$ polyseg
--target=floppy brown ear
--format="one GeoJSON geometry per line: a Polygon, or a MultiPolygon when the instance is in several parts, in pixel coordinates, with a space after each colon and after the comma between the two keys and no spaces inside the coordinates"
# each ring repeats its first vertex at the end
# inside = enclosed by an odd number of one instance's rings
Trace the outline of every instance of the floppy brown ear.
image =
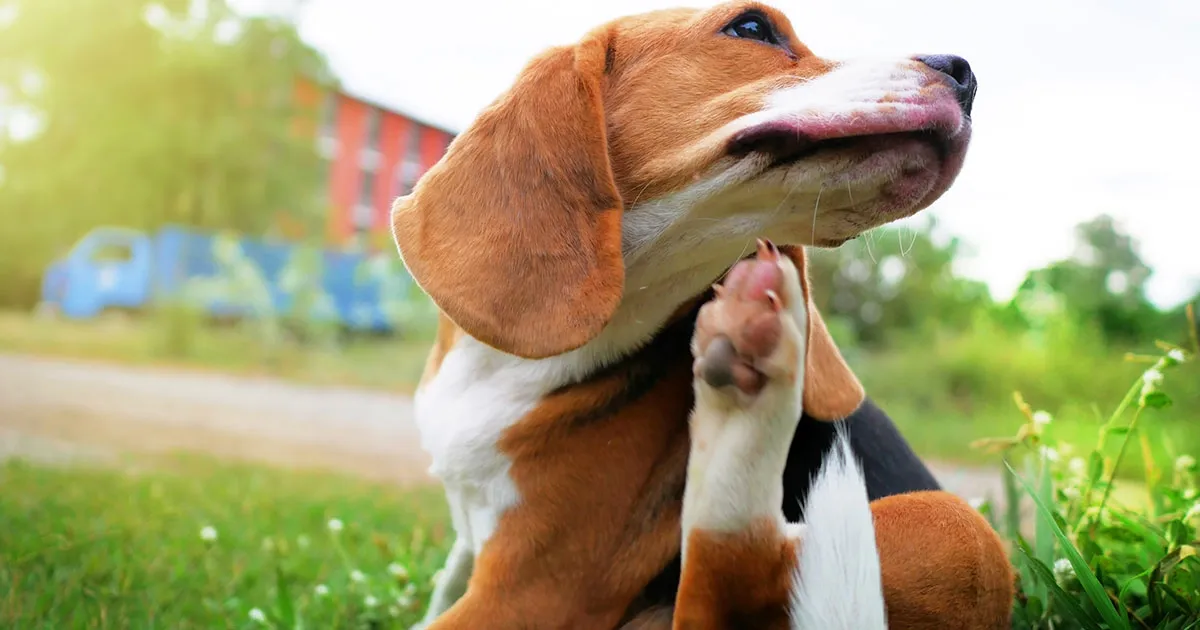
{"type": "Polygon", "coordinates": [[[621,202],[610,166],[600,83],[604,74],[608,35],[597,31],[575,46],[551,49],[528,64],[511,88],[484,111],[470,127],[453,142],[444,158],[424,175],[410,196],[398,199],[392,209],[393,234],[402,257],[412,276],[451,320],[471,336],[497,349],[526,358],[543,358],[577,348],[596,336],[610,319],[623,295],[624,273],[621,251],[621,202]]]}
{"type": "Polygon", "coordinates": [[[860,406],[865,396],[862,385],[846,363],[828,331],[812,299],[804,249],[799,246],[779,247],[795,264],[799,272],[804,298],[808,307],[808,337],[803,400],[804,413],[819,420],[834,421],[846,418],[860,406]]]}

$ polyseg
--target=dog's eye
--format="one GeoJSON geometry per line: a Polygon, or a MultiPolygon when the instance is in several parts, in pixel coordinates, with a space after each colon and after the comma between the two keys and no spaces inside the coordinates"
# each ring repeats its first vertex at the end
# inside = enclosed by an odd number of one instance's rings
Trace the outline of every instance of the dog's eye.
{"type": "Polygon", "coordinates": [[[727,35],[733,37],[760,41],[771,44],[779,44],[770,25],[765,17],[755,14],[748,14],[739,17],[729,24],[722,32],[727,35]]]}

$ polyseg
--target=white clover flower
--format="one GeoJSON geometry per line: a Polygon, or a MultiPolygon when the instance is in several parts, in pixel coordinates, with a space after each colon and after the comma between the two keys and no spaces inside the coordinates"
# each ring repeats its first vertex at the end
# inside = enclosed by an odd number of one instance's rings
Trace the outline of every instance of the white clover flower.
{"type": "Polygon", "coordinates": [[[359,570],[356,569],[351,571],[350,576],[351,581],[358,583],[361,583],[365,581],[365,575],[359,570]]]}
{"type": "Polygon", "coordinates": [[[1141,395],[1145,397],[1152,393],[1156,392],[1163,379],[1163,374],[1158,368],[1150,368],[1144,372],[1142,377],[1143,383],[1141,395]]]}
{"type": "Polygon", "coordinates": [[[205,542],[215,542],[218,538],[218,532],[213,526],[204,526],[199,533],[201,540],[205,542]]]}
{"type": "Polygon", "coordinates": [[[986,502],[986,500],[982,498],[978,497],[973,497],[968,499],[968,503],[972,509],[980,510],[986,502]]]}
{"type": "Polygon", "coordinates": [[[403,594],[398,596],[396,600],[397,605],[404,609],[407,609],[411,607],[413,603],[412,597],[408,595],[403,594]]]}
{"type": "Polygon", "coordinates": [[[1087,465],[1085,460],[1079,457],[1074,457],[1069,461],[1068,466],[1070,472],[1074,475],[1080,477],[1084,476],[1086,473],[1087,465]]]}
{"type": "Polygon", "coordinates": [[[371,595],[366,595],[364,598],[363,603],[366,608],[373,608],[377,606],[378,602],[377,598],[371,595]]]}
{"type": "Polygon", "coordinates": [[[1070,486],[1063,488],[1063,495],[1070,500],[1078,500],[1081,496],[1079,489],[1073,486],[1070,486]]]}
{"type": "Polygon", "coordinates": [[[416,585],[410,582],[411,583],[407,584],[403,590],[403,594],[410,597],[416,594],[416,585]]]}
{"type": "Polygon", "coordinates": [[[1058,451],[1052,447],[1043,445],[1040,450],[1042,457],[1051,462],[1057,462],[1060,458],[1058,451]]]}
{"type": "Polygon", "coordinates": [[[401,612],[399,608],[395,606],[388,606],[388,612],[389,616],[394,618],[399,617],[401,612]]]}
{"type": "Polygon", "coordinates": [[[396,562],[391,562],[387,568],[388,572],[394,577],[398,579],[407,579],[409,575],[407,569],[402,565],[396,562]]]}
{"type": "Polygon", "coordinates": [[[1181,472],[1189,471],[1196,466],[1196,459],[1190,455],[1185,454],[1180,456],[1175,460],[1174,467],[1176,471],[1181,472]]]}
{"type": "Polygon", "coordinates": [[[323,597],[328,596],[329,592],[329,588],[323,584],[318,584],[314,589],[315,594],[319,597],[323,597]]]}
{"type": "Polygon", "coordinates": [[[1173,361],[1177,363],[1183,363],[1187,360],[1182,350],[1178,349],[1173,349],[1168,352],[1167,356],[1173,361]]]}
{"type": "Polygon", "coordinates": [[[1052,421],[1052,416],[1048,412],[1041,410],[1033,412],[1032,419],[1035,424],[1040,427],[1050,424],[1052,421]]]}
{"type": "Polygon", "coordinates": [[[249,618],[253,621],[259,623],[265,623],[267,619],[265,614],[260,608],[254,608],[249,611],[249,618]]]}
{"type": "Polygon", "coordinates": [[[344,529],[344,525],[342,521],[336,518],[333,518],[328,521],[327,526],[330,531],[334,533],[339,533],[344,529]]]}
{"type": "Polygon", "coordinates": [[[1060,582],[1075,575],[1073,567],[1068,559],[1064,558],[1060,558],[1054,562],[1053,570],[1056,580],[1060,581],[1060,582]]]}

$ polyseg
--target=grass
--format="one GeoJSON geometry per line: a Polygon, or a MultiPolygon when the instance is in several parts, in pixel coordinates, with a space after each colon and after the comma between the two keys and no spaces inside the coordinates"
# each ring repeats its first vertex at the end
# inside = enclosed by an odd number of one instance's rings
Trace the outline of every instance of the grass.
{"type": "Polygon", "coordinates": [[[196,326],[185,352],[168,352],[164,347],[164,335],[156,321],[115,314],[105,316],[99,321],[76,322],[59,318],[36,318],[24,313],[0,310],[0,352],[8,352],[110,362],[127,365],[165,367],[214,371],[240,375],[273,376],[313,385],[343,385],[406,393],[412,392],[419,378],[429,346],[428,341],[361,337],[349,339],[338,347],[322,349],[292,344],[284,346],[276,356],[267,357],[242,328],[196,326]]]}
{"type": "Polygon", "coordinates": [[[309,628],[403,628],[417,620],[434,573],[445,559],[448,522],[440,489],[401,489],[318,472],[299,472],[217,462],[206,458],[182,457],[135,463],[119,469],[41,468],[10,460],[0,468],[0,627],[18,629],[129,628],[262,628],[249,617],[255,607],[280,627],[297,627],[285,621],[290,611],[309,628]],[[339,534],[329,530],[330,519],[339,519],[345,526],[339,534]],[[201,530],[211,527],[217,539],[202,541],[201,530]]]}
{"type": "Polygon", "coordinates": [[[1099,427],[1095,447],[1068,459],[1062,457],[1053,417],[1045,411],[1036,411],[1019,396],[1015,402],[1027,419],[1014,436],[979,440],[973,445],[985,451],[1003,453],[1006,507],[1002,514],[982,505],[994,527],[1009,539],[1020,586],[1014,606],[1013,627],[1024,629],[1195,630],[1200,627],[1200,473],[1193,455],[1181,452],[1163,469],[1154,457],[1143,457],[1141,482],[1133,496],[1121,497],[1118,487],[1129,485],[1117,475],[1131,452],[1151,450],[1154,440],[1147,427],[1157,419],[1153,416],[1174,403],[1164,387],[1165,375],[1197,357],[1164,345],[1162,353],[1147,367],[1099,427]],[[1035,507],[1032,536],[1023,525],[1019,510],[1027,498],[1035,507]]]}
{"type": "MultiPolygon", "coordinates": [[[[851,364],[876,402],[892,417],[919,454],[941,460],[975,464],[990,462],[986,456],[963,446],[1021,420],[1010,403],[1012,392],[1018,389],[1055,415],[1058,438],[1066,444],[1087,445],[1102,421],[1100,406],[1116,405],[1128,382],[1144,369],[1135,362],[1112,361],[1112,351],[1069,326],[1039,343],[996,329],[980,329],[977,334],[899,343],[885,351],[863,354],[843,343],[851,364]]],[[[332,348],[289,343],[267,357],[246,328],[197,326],[189,328],[190,340],[183,351],[166,351],[164,327],[159,319],[112,315],[93,322],[74,322],[58,318],[34,318],[25,313],[0,311],[0,351],[110,362],[128,365],[166,367],[284,378],[306,384],[352,386],[402,393],[412,392],[423,368],[429,345],[428,340],[354,337],[332,348]]],[[[1200,431],[1195,430],[1193,409],[1200,407],[1200,365],[1186,365],[1171,392],[1183,405],[1165,411],[1156,425],[1159,441],[1169,441],[1188,452],[1200,452],[1200,431]]],[[[1137,473],[1142,454],[1139,450],[1123,465],[1122,474],[1137,473]]],[[[1156,448],[1153,453],[1163,463],[1170,455],[1156,448]]]]}
{"type": "MultiPolygon", "coordinates": [[[[1130,386],[1158,358],[1141,354],[1147,347],[1111,348],[1094,334],[1069,321],[1059,321],[1042,335],[1016,332],[982,322],[966,334],[903,339],[885,351],[865,354],[848,351],[849,361],[873,398],[894,420],[919,454],[964,462],[979,463],[990,461],[986,455],[964,447],[973,440],[994,434],[998,427],[1017,426],[1022,418],[1011,402],[1017,390],[1055,418],[1056,440],[1081,449],[1094,443],[1097,431],[1108,420],[1108,412],[1119,404],[1130,386]]],[[[1196,425],[1200,399],[1200,363],[1192,362],[1175,367],[1177,374],[1165,387],[1177,404],[1155,412],[1152,449],[1138,449],[1122,462],[1121,475],[1139,475],[1144,455],[1151,455],[1159,465],[1168,465],[1175,457],[1162,446],[1170,442],[1181,452],[1200,453],[1200,432],[1196,425]]],[[[1185,334],[1188,348],[1197,344],[1185,334]]]]}
{"type": "MultiPolygon", "coordinates": [[[[118,469],[47,468],[9,461],[0,467],[0,628],[404,628],[419,616],[448,544],[448,519],[439,489],[402,489],[324,473],[283,471],[193,457],[133,461],[118,469]]],[[[1195,418],[1196,405],[1172,398],[1173,383],[1186,381],[1197,355],[1165,346],[1160,354],[1146,358],[1111,410],[1091,425],[1091,435],[1020,398],[1010,416],[1024,419],[1014,435],[975,441],[975,457],[1003,462],[1007,508],[984,504],[979,507],[1010,543],[1020,582],[1012,627],[1045,630],[1196,630],[1200,628],[1200,473],[1193,455],[1159,431],[1163,418],[1195,418]],[[1134,462],[1141,478],[1133,484],[1117,475],[1134,462]],[[1034,507],[1032,528],[1022,516],[1021,505],[1034,507]],[[1136,457],[1158,449],[1162,457],[1136,457]]],[[[932,418],[924,434],[945,427],[932,418]]],[[[942,438],[949,446],[965,434],[942,438]]],[[[1035,405],[1044,391],[1028,397],[1035,405]]]]}

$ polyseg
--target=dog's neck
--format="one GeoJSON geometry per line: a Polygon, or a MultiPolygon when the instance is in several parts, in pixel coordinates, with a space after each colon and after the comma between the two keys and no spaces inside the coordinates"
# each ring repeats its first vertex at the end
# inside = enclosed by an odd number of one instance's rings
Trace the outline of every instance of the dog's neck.
{"type": "Polygon", "coordinates": [[[747,177],[737,167],[714,177],[701,178],[698,182],[659,199],[641,202],[627,209],[622,226],[623,256],[625,264],[624,294],[619,307],[601,333],[582,347],[545,359],[531,360],[513,356],[458,334],[450,336],[459,340],[443,347],[442,354],[458,347],[464,348],[483,373],[504,374],[507,382],[520,381],[531,394],[541,395],[583,380],[600,370],[619,363],[650,343],[661,330],[698,300],[737,261],[753,251],[755,238],[763,235],[788,243],[777,231],[798,232],[791,223],[811,221],[806,213],[779,213],[777,208],[750,209],[758,204],[756,199],[734,199],[720,191],[728,188],[726,179],[747,177]]]}

